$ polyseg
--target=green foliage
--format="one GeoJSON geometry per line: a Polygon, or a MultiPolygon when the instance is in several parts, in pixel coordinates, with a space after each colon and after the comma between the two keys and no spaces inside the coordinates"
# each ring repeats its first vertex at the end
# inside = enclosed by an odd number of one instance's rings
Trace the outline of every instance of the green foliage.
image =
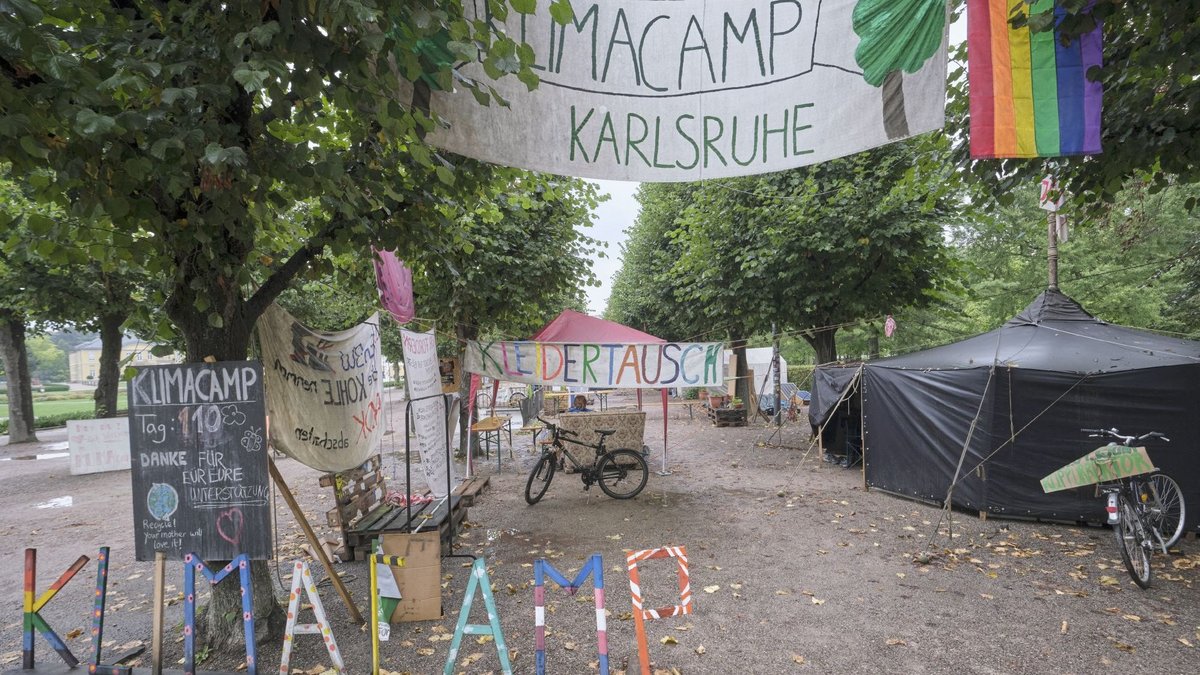
{"type": "Polygon", "coordinates": [[[860,41],[855,53],[856,62],[864,69],[863,78],[873,86],[879,87],[889,73],[902,70],[909,73],[916,73],[941,46],[945,25],[945,0],[859,0],[853,11],[852,26],[860,41]]]}
{"type": "MultiPolygon", "coordinates": [[[[26,341],[26,345],[31,373],[36,378],[44,382],[62,382],[69,379],[69,369],[66,353],[46,336],[37,336],[26,341]]],[[[63,390],[68,389],[64,385],[63,390]]]]}
{"type": "MultiPolygon", "coordinates": [[[[94,410],[82,410],[73,412],[49,415],[37,416],[34,423],[34,429],[43,429],[64,427],[69,420],[77,420],[92,419],[96,416],[94,410]]],[[[0,419],[0,434],[8,434],[9,419],[0,419]]],[[[127,410],[122,409],[118,411],[118,416],[123,416],[128,414],[127,410]]]]}

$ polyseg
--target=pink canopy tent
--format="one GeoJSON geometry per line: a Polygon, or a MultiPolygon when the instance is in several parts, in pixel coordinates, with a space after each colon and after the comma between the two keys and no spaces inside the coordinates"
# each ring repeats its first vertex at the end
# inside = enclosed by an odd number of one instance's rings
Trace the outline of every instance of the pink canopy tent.
{"type": "MultiPolygon", "coordinates": [[[[617,343],[664,344],[665,340],[622,324],[591,316],[567,308],[528,339],[539,342],[568,343],[596,342],[617,343]]],[[[668,409],[668,393],[666,388],[660,390],[663,412],[663,430],[664,448],[662,472],[667,471],[668,409]]],[[[495,400],[499,385],[498,379],[492,383],[492,399],[495,400]]],[[[641,400],[641,389],[638,393],[639,408],[641,400]]]]}

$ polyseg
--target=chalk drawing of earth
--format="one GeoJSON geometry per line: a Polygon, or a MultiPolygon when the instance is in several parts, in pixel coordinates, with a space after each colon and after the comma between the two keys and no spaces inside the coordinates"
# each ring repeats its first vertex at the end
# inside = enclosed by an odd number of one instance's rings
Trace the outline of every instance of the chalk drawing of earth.
{"type": "Polygon", "coordinates": [[[154,483],[148,492],[147,499],[148,510],[153,517],[159,520],[164,520],[170,517],[178,508],[179,498],[177,491],[170,484],[154,483]]]}

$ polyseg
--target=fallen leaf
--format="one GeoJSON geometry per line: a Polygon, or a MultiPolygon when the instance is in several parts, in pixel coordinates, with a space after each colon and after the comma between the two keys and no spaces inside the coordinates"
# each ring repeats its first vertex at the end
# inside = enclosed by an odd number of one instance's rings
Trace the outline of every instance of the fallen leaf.
{"type": "Polygon", "coordinates": [[[576,644],[572,642],[566,642],[564,645],[564,649],[569,650],[567,651],[572,651],[576,650],[576,644]]]}
{"type": "Polygon", "coordinates": [[[1118,649],[1125,652],[1130,653],[1135,653],[1136,649],[1134,646],[1124,643],[1118,641],[1114,641],[1114,646],[1118,649]]]}
{"type": "Polygon", "coordinates": [[[483,652],[475,652],[464,657],[462,660],[463,665],[470,665],[483,657],[483,652]]]}
{"type": "Polygon", "coordinates": [[[1192,643],[1186,638],[1180,637],[1176,639],[1182,644],[1190,648],[1194,647],[1193,643],[1192,643]]]}
{"type": "Polygon", "coordinates": [[[990,600],[994,599],[994,596],[990,594],[982,593],[980,595],[982,599],[990,600]]]}
{"type": "Polygon", "coordinates": [[[668,635],[660,639],[660,643],[664,645],[674,645],[678,644],[677,639],[672,636],[668,635]]]}
{"type": "MultiPolygon", "coordinates": [[[[703,645],[699,645],[695,650],[695,654],[702,655],[706,653],[706,649],[703,645]]],[[[1185,640],[1181,638],[1179,639],[1183,640],[1188,646],[1192,646],[1185,640]]]]}
{"type": "Polygon", "coordinates": [[[806,661],[805,657],[798,654],[792,653],[791,658],[793,662],[799,665],[804,665],[806,661]]]}
{"type": "Polygon", "coordinates": [[[1116,578],[1111,576],[1103,575],[1100,579],[1100,584],[1104,586],[1120,586],[1119,582],[1116,578]]]}
{"type": "Polygon", "coordinates": [[[82,635],[83,631],[79,628],[75,628],[67,632],[65,636],[68,639],[74,639],[82,635]]]}
{"type": "Polygon", "coordinates": [[[1064,619],[1061,624],[1060,630],[1060,634],[1065,635],[1068,631],[1068,622],[1064,619]]]}
{"type": "Polygon", "coordinates": [[[822,605],[826,602],[822,599],[819,599],[814,596],[815,597],[810,597],[811,603],[814,605],[822,605]]]}
{"type": "Polygon", "coordinates": [[[494,637],[490,635],[480,635],[476,640],[477,644],[483,645],[492,642],[494,639],[494,637]]]}
{"type": "Polygon", "coordinates": [[[896,638],[890,638],[885,641],[888,646],[905,646],[908,644],[904,640],[896,638]]]}
{"type": "Polygon", "coordinates": [[[1126,620],[1133,622],[1141,622],[1142,620],[1141,616],[1130,614],[1126,614],[1121,616],[1126,620]]]}
{"type": "Polygon", "coordinates": [[[430,656],[436,652],[433,648],[429,648],[418,648],[416,651],[419,655],[424,656],[430,656]]]}
{"type": "Polygon", "coordinates": [[[719,585],[711,585],[703,588],[704,592],[711,594],[721,589],[719,585]]]}

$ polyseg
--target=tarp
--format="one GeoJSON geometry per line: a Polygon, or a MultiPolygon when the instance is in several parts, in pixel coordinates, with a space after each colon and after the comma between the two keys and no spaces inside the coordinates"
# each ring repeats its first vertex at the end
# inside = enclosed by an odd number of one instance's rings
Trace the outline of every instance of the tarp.
{"type": "MultiPolygon", "coordinates": [[[[571,0],[565,25],[555,21],[566,3],[538,2],[531,13],[509,11],[503,20],[488,14],[488,1],[463,2],[468,14],[496,24],[517,41],[529,44],[539,84],[534,90],[513,76],[492,81],[478,62],[455,62],[456,72],[495,88],[508,104],[479,105],[467,87],[433,92],[431,109],[447,123],[429,135],[432,142],[448,150],[486,161],[564,175],[622,180],[687,181],[770,172],[818,163],[944,126],[947,8],[942,1],[850,0],[571,0]]],[[[439,58],[454,60],[450,52],[442,49],[439,58]]],[[[401,89],[406,105],[412,95],[401,89]]]]}
{"type": "Polygon", "coordinates": [[[842,366],[825,366],[815,369],[813,375],[813,387],[809,404],[809,421],[815,428],[824,425],[850,388],[856,383],[861,371],[861,364],[842,366]]]}
{"type": "MultiPolygon", "coordinates": [[[[1093,450],[1096,442],[1080,429],[1117,427],[1124,433],[1164,432],[1173,441],[1147,443],[1157,466],[1178,481],[1188,502],[1200,505],[1200,343],[1105,323],[1086,312],[1078,303],[1056,290],[1046,290],[1015,317],[996,330],[938,348],[865,363],[860,388],[864,421],[865,475],[869,486],[924,500],[943,502],[958,470],[960,476],[951,496],[954,505],[1001,515],[1071,521],[1104,519],[1103,503],[1088,486],[1044,494],[1040,479],[1093,450]]],[[[814,379],[837,377],[836,370],[822,367],[814,379]]]]}
{"type": "Polygon", "coordinates": [[[274,447],[310,467],[324,471],[343,471],[357,467],[376,452],[384,431],[382,415],[382,358],[377,313],[365,322],[345,331],[333,332],[314,331],[306,327],[277,305],[271,305],[257,323],[262,352],[267,412],[271,421],[270,436],[274,447]]]}

